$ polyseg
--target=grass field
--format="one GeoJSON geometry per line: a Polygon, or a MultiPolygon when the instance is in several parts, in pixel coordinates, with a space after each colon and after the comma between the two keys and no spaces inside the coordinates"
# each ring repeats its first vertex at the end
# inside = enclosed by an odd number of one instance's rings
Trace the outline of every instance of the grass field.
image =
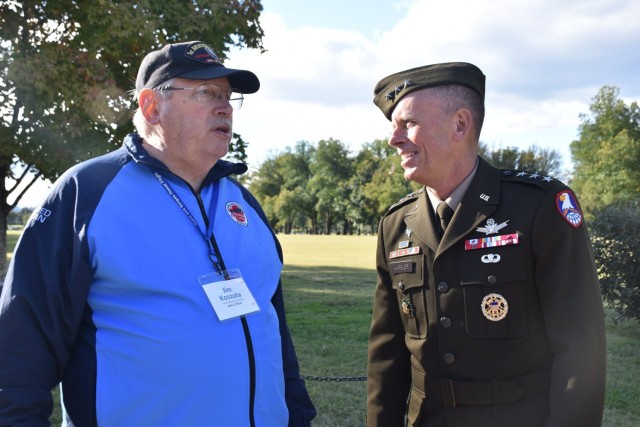
{"type": "MultiPolygon", "coordinates": [[[[283,282],[289,324],[298,355],[302,376],[311,377],[306,383],[318,412],[314,427],[359,427],[364,425],[366,383],[357,379],[366,375],[366,347],[375,279],[374,260],[375,236],[329,236],[279,235],[285,255],[283,282]]],[[[611,321],[612,313],[607,313],[608,371],[604,427],[635,427],[640,425],[640,328],[636,320],[616,324],[611,321]]],[[[51,420],[59,426],[59,417],[57,413],[51,420]]],[[[9,237],[9,241],[15,242],[15,238],[9,237]]]]}

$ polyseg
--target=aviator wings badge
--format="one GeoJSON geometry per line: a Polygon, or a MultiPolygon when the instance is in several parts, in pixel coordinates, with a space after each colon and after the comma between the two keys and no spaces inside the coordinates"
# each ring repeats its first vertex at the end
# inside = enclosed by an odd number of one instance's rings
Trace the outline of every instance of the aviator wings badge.
{"type": "Polygon", "coordinates": [[[496,223],[494,219],[490,218],[491,219],[488,219],[486,224],[485,227],[480,227],[476,228],[476,231],[485,233],[485,235],[494,234],[498,233],[502,228],[506,227],[506,226],[509,221],[510,220],[507,220],[499,224],[496,223]]]}

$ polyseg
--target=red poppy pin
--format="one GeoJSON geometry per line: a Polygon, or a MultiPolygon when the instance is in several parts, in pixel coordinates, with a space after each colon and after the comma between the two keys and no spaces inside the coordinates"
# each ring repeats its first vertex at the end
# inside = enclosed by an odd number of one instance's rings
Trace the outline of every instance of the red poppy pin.
{"type": "Polygon", "coordinates": [[[226,204],[226,209],[231,218],[237,223],[243,226],[247,226],[248,223],[246,215],[242,207],[238,203],[234,202],[230,202],[226,204]]]}

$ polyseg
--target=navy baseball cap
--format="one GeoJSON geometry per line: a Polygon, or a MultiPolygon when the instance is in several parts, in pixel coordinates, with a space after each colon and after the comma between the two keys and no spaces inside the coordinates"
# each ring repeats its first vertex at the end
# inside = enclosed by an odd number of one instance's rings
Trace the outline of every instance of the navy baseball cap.
{"type": "Polygon", "coordinates": [[[151,52],[143,59],[138,72],[136,82],[136,89],[138,93],[145,88],[156,88],[166,81],[176,77],[185,79],[204,80],[228,77],[231,88],[245,94],[249,94],[257,92],[260,86],[259,78],[251,71],[226,68],[218,58],[214,52],[206,43],[199,41],[191,41],[183,43],[169,44],[158,50],[151,52]]]}

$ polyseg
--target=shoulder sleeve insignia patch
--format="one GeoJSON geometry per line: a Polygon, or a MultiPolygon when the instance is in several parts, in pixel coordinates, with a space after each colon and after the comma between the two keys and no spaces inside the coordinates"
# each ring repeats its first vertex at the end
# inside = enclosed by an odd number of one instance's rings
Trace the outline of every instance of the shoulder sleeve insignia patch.
{"type": "Polygon", "coordinates": [[[579,206],[573,193],[569,190],[563,190],[556,194],[556,207],[563,218],[571,225],[575,228],[577,228],[583,223],[583,215],[579,208],[579,206]]]}

